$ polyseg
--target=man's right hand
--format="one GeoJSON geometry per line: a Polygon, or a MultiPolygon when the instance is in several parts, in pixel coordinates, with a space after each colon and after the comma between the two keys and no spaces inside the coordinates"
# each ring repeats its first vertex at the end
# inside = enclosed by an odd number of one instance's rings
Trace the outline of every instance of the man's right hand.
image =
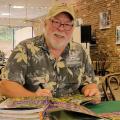
{"type": "Polygon", "coordinates": [[[47,96],[52,97],[52,94],[50,90],[46,89],[39,89],[35,92],[37,96],[47,96]]]}

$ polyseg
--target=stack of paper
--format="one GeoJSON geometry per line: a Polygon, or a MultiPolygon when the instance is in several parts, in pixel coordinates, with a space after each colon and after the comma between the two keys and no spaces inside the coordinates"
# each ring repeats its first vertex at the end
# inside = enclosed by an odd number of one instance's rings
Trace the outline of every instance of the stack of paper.
{"type": "Polygon", "coordinates": [[[4,99],[4,101],[2,100],[0,104],[0,120],[42,120],[44,112],[48,106],[49,104],[47,102],[47,97],[22,97],[24,98],[20,97],[22,98],[12,98],[4,99]]]}
{"type": "Polygon", "coordinates": [[[34,109],[33,108],[31,109],[1,109],[0,112],[0,120],[40,120],[40,110],[41,112],[44,110],[40,109],[36,109],[38,108],[34,109]]]}

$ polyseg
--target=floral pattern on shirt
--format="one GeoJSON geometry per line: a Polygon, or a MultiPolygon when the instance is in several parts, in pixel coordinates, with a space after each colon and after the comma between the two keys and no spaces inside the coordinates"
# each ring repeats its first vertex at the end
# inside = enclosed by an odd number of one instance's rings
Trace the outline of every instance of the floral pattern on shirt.
{"type": "Polygon", "coordinates": [[[23,49],[21,45],[18,45],[16,49],[15,48],[15,52],[17,52],[17,53],[14,58],[15,60],[16,58],[16,62],[20,62],[25,61],[23,62],[27,63],[27,55],[25,53],[25,49],[23,49]]]}

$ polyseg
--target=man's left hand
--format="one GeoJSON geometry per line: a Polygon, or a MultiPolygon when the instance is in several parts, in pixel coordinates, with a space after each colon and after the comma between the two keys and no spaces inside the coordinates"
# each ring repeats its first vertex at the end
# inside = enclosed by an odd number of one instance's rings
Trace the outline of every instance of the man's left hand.
{"type": "Polygon", "coordinates": [[[85,86],[82,88],[82,92],[86,97],[91,96],[96,96],[94,100],[92,102],[96,104],[100,103],[101,101],[100,90],[99,92],[98,86],[94,83],[90,83],[92,84],[89,84],[85,86]]]}

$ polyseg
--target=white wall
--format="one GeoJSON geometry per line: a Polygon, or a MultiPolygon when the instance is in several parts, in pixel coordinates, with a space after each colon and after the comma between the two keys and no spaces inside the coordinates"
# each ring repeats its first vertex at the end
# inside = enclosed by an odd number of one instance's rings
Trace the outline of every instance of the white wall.
{"type": "Polygon", "coordinates": [[[0,50],[4,52],[5,53],[5,57],[8,58],[12,52],[13,48],[13,41],[12,40],[10,41],[6,41],[8,40],[4,41],[6,40],[0,40],[0,50]]]}
{"type": "Polygon", "coordinates": [[[75,27],[73,35],[73,41],[78,42],[76,43],[82,44],[83,47],[88,54],[90,54],[90,43],[81,43],[81,25],[79,25],[75,27]]]}
{"type": "Polygon", "coordinates": [[[32,35],[32,27],[25,27],[16,31],[15,32],[14,36],[15,40],[15,46],[20,42],[26,39],[31,38],[35,35],[32,35]]]}

